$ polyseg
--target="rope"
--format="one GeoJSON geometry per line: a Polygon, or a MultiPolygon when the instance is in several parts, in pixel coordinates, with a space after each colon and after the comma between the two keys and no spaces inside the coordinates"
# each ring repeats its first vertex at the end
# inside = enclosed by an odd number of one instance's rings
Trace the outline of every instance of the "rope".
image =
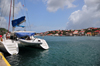
{"type": "MultiPolygon", "coordinates": [[[[28,19],[30,30],[32,30],[30,24],[28,13],[26,10],[26,14],[28,19]]],[[[24,1],[25,6],[26,8],[26,4],[25,0],[24,1]]]]}
{"type": "MultiPolygon", "coordinates": [[[[21,12],[23,16],[24,14],[24,13],[21,8],[21,12]]],[[[17,0],[17,4],[18,3],[21,1],[17,0]]],[[[22,6],[23,6],[23,5],[22,4],[22,6]]]]}

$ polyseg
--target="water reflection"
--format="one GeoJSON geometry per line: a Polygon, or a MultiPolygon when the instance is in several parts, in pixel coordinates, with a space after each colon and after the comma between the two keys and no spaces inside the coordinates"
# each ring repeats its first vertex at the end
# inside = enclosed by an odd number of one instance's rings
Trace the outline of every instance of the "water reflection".
{"type": "MultiPolygon", "coordinates": [[[[8,55],[6,56],[9,61],[12,66],[100,66],[100,36],[99,38],[97,37],[98,38],[92,37],[93,38],[89,37],[47,37],[47,39],[46,39],[50,47],[49,50],[36,49],[35,47],[35,49],[31,47],[32,48],[28,47],[23,47],[19,48],[19,54],[17,55],[15,55],[15,57],[11,59],[9,58],[12,58],[8,55]],[[10,62],[11,61],[13,62],[10,62]]],[[[44,38],[46,38],[45,36],[44,38]]]]}
{"type": "Polygon", "coordinates": [[[35,49],[37,48],[33,49],[35,48],[26,47],[22,47],[20,48],[19,49],[19,54],[15,55],[6,55],[6,58],[11,65],[14,66],[23,66],[21,65],[28,66],[32,66],[33,63],[38,60],[44,57],[46,56],[44,55],[48,55],[48,51],[50,50],[35,49]]]}
{"type": "Polygon", "coordinates": [[[10,56],[6,56],[6,58],[8,61],[12,66],[16,66],[19,65],[20,59],[19,55],[8,55],[10,56]]]}

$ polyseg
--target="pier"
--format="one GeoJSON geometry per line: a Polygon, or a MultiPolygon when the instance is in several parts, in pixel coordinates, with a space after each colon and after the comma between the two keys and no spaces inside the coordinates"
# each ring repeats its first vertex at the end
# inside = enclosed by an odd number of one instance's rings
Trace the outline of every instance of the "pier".
{"type": "Polygon", "coordinates": [[[1,52],[0,53],[0,66],[11,66],[5,58],[1,52]]]}

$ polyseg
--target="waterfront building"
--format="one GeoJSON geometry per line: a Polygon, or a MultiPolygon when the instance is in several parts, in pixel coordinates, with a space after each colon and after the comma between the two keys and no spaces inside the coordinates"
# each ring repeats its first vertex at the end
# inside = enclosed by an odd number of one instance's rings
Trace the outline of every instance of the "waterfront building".
{"type": "Polygon", "coordinates": [[[74,36],[78,36],[79,35],[78,30],[75,30],[73,33],[74,36]]]}
{"type": "Polygon", "coordinates": [[[87,36],[92,36],[92,33],[91,32],[87,32],[87,36]]]}

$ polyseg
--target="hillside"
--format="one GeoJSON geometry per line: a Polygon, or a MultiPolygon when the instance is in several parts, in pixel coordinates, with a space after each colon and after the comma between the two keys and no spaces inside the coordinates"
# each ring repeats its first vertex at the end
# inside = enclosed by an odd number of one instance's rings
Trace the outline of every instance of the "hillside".
{"type": "Polygon", "coordinates": [[[99,34],[100,34],[100,28],[97,28],[91,27],[89,28],[77,30],[56,30],[48,31],[40,33],[36,33],[36,35],[45,36],[95,36],[99,34]]]}
{"type": "Polygon", "coordinates": [[[4,28],[0,28],[0,35],[1,35],[5,34],[8,30],[4,28]]]}

